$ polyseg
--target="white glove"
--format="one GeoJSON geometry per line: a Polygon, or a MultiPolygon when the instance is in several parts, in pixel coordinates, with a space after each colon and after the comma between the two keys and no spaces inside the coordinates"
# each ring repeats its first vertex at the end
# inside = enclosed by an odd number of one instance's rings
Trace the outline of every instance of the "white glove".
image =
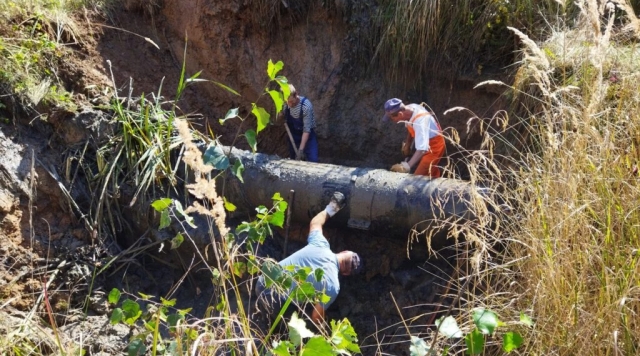
{"type": "Polygon", "coordinates": [[[405,161],[401,162],[401,163],[393,165],[390,170],[394,172],[405,173],[409,173],[411,168],[410,167],[408,163],[408,162],[405,161]]]}
{"type": "Polygon", "coordinates": [[[325,207],[325,212],[331,217],[337,213],[345,204],[345,198],[343,194],[339,192],[334,192],[329,204],[325,207]]]}

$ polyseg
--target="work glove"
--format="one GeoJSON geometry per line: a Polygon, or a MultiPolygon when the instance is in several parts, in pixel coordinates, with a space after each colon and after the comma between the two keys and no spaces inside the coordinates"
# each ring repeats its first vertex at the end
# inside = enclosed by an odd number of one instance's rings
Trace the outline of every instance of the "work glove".
{"type": "Polygon", "coordinates": [[[344,195],[340,192],[334,192],[333,196],[331,198],[330,203],[326,206],[325,211],[331,217],[346,205],[346,199],[344,195]]]}
{"type": "Polygon", "coordinates": [[[411,153],[411,146],[406,140],[402,142],[402,146],[401,151],[403,156],[406,157],[410,155],[411,153]]]}
{"type": "Polygon", "coordinates": [[[306,155],[303,150],[299,150],[296,157],[296,160],[305,161],[306,161],[306,155]]]}
{"type": "Polygon", "coordinates": [[[410,167],[408,163],[404,161],[403,162],[393,165],[390,170],[393,172],[405,173],[409,173],[410,171],[410,167]]]}

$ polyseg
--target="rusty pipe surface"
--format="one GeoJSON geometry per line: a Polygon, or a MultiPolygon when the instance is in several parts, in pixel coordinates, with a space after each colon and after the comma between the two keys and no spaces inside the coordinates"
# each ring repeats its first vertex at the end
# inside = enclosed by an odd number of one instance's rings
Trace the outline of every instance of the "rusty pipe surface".
{"type": "MultiPolygon", "coordinates": [[[[227,199],[237,205],[251,210],[260,205],[271,207],[271,198],[277,191],[285,198],[288,191],[295,190],[295,202],[290,213],[292,220],[303,223],[308,222],[318,212],[324,209],[334,191],[341,191],[347,197],[347,206],[331,219],[332,225],[345,224],[350,227],[367,230],[374,235],[402,238],[406,239],[412,228],[420,231],[428,226],[434,227],[429,222],[451,219],[463,223],[475,220],[474,207],[482,203],[477,190],[472,184],[459,180],[438,178],[434,179],[410,174],[396,173],[380,169],[346,167],[332,164],[314,163],[284,159],[276,156],[250,152],[233,148],[229,155],[232,162],[239,159],[244,165],[243,184],[231,177],[231,188],[225,192],[227,199]]],[[[229,147],[225,147],[224,151],[229,153],[229,147]]]]}

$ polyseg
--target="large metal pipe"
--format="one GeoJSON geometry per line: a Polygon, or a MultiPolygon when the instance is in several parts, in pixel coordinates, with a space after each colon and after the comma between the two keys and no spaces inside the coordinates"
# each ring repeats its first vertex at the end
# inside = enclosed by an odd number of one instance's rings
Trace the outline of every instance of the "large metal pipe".
{"type": "MultiPolygon", "coordinates": [[[[245,168],[243,176],[244,183],[228,184],[225,194],[230,201],[237,205],[252,209],[260,205],[271,206],[274,193],[279,192],[284,198],[291,189],[295,191],[295,203],[291,212],[291,217],[294,221],[306,222],[325,207],[334,191],[340,191],[347,196],[347,206],[331,220],[332,224],[342,224],[350,227],[368,230],[374,235],[401,238],[406,239],[412,228],[424,229],[432,221],[457,220],[458,224],[472,221],[476,218],[475,209],[477,203],[483,204],[475,187],[468,182],[450,179],[430,179],[426,177],[392,172],[380,169],[346,167],[337,165],[297,161],[233,148],[230,153],[230,160],[241,160],[245,168]]],[[[444,231],[436,231],[436,237],[442,239],[444,231]]],[[[230,152],[228,146],[224,152],[230,152]]]]}

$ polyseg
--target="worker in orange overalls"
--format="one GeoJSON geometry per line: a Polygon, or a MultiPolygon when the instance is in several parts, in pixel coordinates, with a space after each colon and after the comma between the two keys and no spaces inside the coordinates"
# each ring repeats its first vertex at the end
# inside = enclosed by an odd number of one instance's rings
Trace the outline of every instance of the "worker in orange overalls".
{"type": "Polygon", "coordinates": [[[384,121],[392,121],[396,123],[404,122],[408,132],[407,138],[403,141],[402,150],[403,155],[407,157],[410,156],[412,144],[415,142],[416,151],[408,161],[404,161],[391,167],[391,171],[406,173],[410,173],[411,169],[417,165],[413,174],[428,176],[432,178],[439,178],[441,174],[438,164],[444,153],[445,149],[445,142],[441,128],[434,115],[419,104],[403,104],[401,99],[393,98],[384,103],[385,114],[382,119],[384,121]]]}

